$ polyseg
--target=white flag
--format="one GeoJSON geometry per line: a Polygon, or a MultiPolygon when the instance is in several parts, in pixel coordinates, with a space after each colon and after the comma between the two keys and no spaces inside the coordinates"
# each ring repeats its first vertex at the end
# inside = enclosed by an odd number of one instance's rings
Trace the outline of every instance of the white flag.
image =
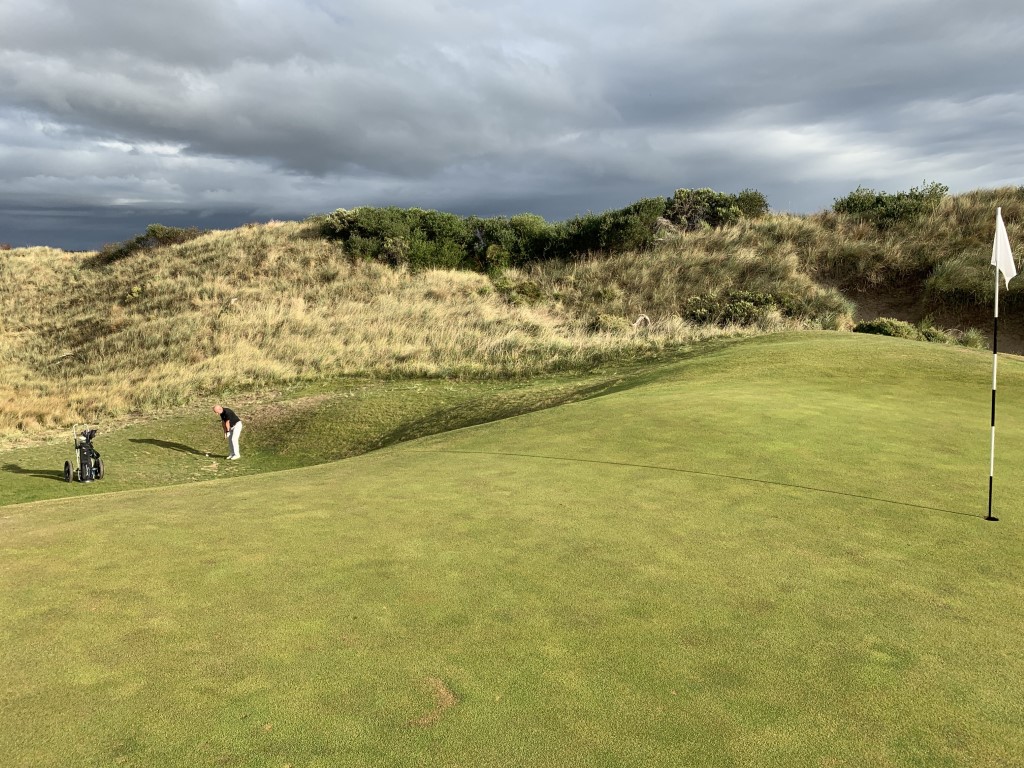
{"type": "Polygon", "coordinates": [[[997,208],[996,230],[991,264],[996,266],[1003,276],[1007,286],[1009,282],[1017,273],[1007,233],[1001,215],[1001,208],[997,208]]]}

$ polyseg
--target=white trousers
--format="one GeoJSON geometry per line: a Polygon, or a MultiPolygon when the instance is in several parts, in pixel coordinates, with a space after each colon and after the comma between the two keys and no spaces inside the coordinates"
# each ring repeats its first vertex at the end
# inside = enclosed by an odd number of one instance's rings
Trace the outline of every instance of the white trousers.
{"type": "Polygon", "coordinates": [[[233,427],[231,427],[226,436],[229,441],[230,447],[230,456],[240,456],[239,441],[239,436],[243,426],[242,422],[238,421],[233,427]]]}

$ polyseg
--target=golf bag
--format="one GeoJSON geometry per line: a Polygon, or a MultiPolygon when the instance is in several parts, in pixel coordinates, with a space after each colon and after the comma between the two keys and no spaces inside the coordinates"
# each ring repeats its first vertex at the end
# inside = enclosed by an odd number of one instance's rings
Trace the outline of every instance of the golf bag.
{"type": "Polygon", "coordinates": [[[86,428],[79,434],[76,427],[74,431],[74,451],[72,461],[66,461],[64,467],[64,478],[68,483],[75,479],[82,483],[102,479],[104,475],[104,465],[100,454],[95,448],[92,441],[98,430],[86,428]]]}

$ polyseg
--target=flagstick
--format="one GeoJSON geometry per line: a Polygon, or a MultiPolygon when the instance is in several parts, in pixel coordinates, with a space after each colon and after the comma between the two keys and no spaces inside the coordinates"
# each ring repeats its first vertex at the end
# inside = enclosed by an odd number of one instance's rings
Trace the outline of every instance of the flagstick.
{"type": "Polygon", "coordinates": [[[994,467],[995,439],[996,397],[996,386],[998,334],[999,281],[1000,273],[998,264],[995,270],[995,294],[994,317],[993,346],[993,372],[991,414],[991,443],[988,512],[985,521],[998,521],[998,518],[992,516],[993,489],[994,467]]]}

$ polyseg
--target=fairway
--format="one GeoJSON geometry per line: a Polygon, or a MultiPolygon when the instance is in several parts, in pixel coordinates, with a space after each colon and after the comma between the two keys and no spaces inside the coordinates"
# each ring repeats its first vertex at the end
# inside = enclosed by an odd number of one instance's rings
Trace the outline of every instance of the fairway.
{"type": "Polygon", "coordinates": [[[137,490],[0,507],[0,763],[21,766],[593,766],[1011,766],[1024,754],[1021,637],[1024,633],[1024,506],[1020,502],[1024,454],[1024,364],[1001,359],[995,523],[985,523],[991,354],[857,334],[805,333],[735,341],[648,371],[597,397],[413,441],[331,464],[169,488],[137,490]]]}

